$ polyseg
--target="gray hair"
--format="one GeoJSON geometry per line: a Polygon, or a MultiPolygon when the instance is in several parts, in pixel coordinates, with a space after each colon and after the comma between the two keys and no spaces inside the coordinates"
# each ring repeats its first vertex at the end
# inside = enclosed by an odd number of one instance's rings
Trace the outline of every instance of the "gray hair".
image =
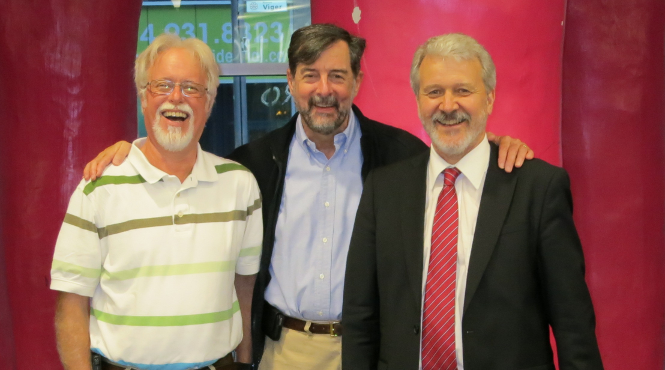
{"type": "Polygon", "coordinates": [[[420,80],[419,69],[424,58],[428,55],[433,55],[445,58],[451,57],[458,61],[478,59],[481,65],[483,73],[482,78],[485,86],[488,92],[493,91],[496,86],[496,68],[490,55],[483,46],[478,43],[474,38],[460,33],[451,33],[430,38],[422,45],[416,51],[413,59],[410,78],[411,86],[416,96],[418,95],[420,80]]]}
{"type": "Polygon", "coordinates": [[[288,51],[288,58],[289,68],[291,75],[295,75],[298,64],[302,64],[306,65],[313,64],[325,50],[338,41],[342,41],[346,42],[349,48],[350,56],[350,63],[353,74],[357,77],[360,70],[360,63],[366,44],[365,39],[353,35],[344,29],[332,24],[314,24],[309,26],[303,27],[295,31],[292,36],[288,51]]]}
{"type": "Polygon", "coordinates": [[[134,78],[138,94],[142,98],[145,96],[146,86],[149,82],[148,71],[152,66],[159,55],[166,50],[173,48],[182,48],[191,52],[199,61],[206,75],[206,86],[208,90],[206,108],[210,110],[215,100],[219,83],[219,78],[220,72],[215,58],[210,48],[200,40],[195,38],[190,38],[183,40],[178,36],[173,34],[165,33],[155,38],[153,42],[138,57],[135,62],[135,71],[134,78]]]}

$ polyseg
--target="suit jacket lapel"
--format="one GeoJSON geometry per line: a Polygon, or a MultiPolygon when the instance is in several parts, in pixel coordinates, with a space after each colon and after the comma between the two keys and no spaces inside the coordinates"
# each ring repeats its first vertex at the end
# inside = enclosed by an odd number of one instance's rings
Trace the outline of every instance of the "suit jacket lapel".
{"type": "Polygon", "coordinates": [[[426,191],[426,186],[427,166],[429,158],[429,150],[408,160],[410,166],[405,166],[405,172],[402,177],[400,196],[401,208],[401,215],[399,215],[401,221],[404,244],[404,248],[408,279],[414,294],[417,299],[417,306],[420,310],[422,291],[423,257],[424,229],[424,222],[426,191]]]}
{"type": "Polygon", "coordinates": [[[490,153],[490,160],[479,209],[469,265],[464,302],[464,312],[465,312],[476,291],[496,245],[511,203],[516,182],[516,175],[507,173],[498,167],[498,148],[492,144],[492,149],[490,153]]]}

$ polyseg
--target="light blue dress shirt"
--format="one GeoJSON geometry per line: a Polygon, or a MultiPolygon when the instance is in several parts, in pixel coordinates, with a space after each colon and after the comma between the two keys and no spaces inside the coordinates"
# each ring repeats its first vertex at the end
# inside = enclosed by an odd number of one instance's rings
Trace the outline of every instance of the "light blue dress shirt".
{"type": "Polygon", "coordinates": [[[348,250],[356,214],[362,190],[361,170],[363,161],[360,143],[361,132],[355,116],[351,111],[348,127],[334,137],[335,153],[329,160],[307,137],[299,116],[296,123],[296,132],[290,144],[284,188],[276,226],[274,247],[270,268],[271,279],[265,293],[265,300],[288,316],[313,321],[341,321],[344,277],[348,250]]]}

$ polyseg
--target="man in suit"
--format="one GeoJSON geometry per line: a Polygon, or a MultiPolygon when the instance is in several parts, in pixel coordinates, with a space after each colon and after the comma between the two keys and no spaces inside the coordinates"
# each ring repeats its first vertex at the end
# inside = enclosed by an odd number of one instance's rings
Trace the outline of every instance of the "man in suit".
{"type": "MultiPolygon", "coordinates": [[[[255,363],[260,362],[259,369],[302,369],[323,370],[341,368],[342,306],[343,287],[347,252],[363,181],[371,170],[429,150],[420,139],[404,131],[368,118],[353,103],[362,81],[361,60],[365,46],[365,40],[331,24],[314,24],[293,32],[288,52],[289,66],[287,73],[288,84],[298,111],[286,125],[255,141],[238,148],[228,156],[247,167],[256,177],[262,194],[264,223],[263,251],[252,304],[252,337],[255,363]]],[[[506,137],[500,142],[505,154],[499,156],[508,171],[534,155],[521,141],[506,137]]],[[[110,162],[109,154],[117,150],[112,146],[99,156],[106,159],[86,165],[86,176],[110,162]]],[[[124,157],[122,148],[115,157],[124,157]]]]}
{"type": "Polygon", "coordinates": [[[486,140],[485,125],[495,100],[496,69],[488,52],[470,36],[449,34],[431,38],[417,50],[412,64],[411,83],[417,99],[420,119],[432,140],[431,151],[372,172],[365,183],[348,254],[344,293],[344,337],[342,354],[344,370],[379,369],[554,370],[553,357],[549,339],[550,325],[556,340],[560,369],[603,369],[595,335],[595,320],[592,303],[584,277],[584,259],[572,216],[572,201],[566,171],[539,160],[530,161],[510,174],[497,167],[497,147],[486,140]]]}

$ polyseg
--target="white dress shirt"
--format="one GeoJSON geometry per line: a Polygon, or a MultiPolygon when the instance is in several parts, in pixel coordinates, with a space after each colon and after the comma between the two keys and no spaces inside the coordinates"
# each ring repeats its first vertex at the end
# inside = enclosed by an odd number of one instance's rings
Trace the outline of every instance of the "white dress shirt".
{"type": "MultiPolygon", "coordinates": [[[[467,275],[473,240],[480,203],[490,157],[490,146],[486,136],[481,143],[454,165],[448,163],[431,148],[427,172],[427,187],[425,215],[423,261],[422,298],[424,304],[426,282],[429,262],[433,221],[438,197],[443,187],[443,171],[449,167],[455,167],[462,172],[456,180],[455,187],[458,200],[458,227],[455,308],[455,341],[458,370],[463,370],[462,317],[467,275]]],[[[422,369],[422,356],[420,362],[420,369],[422,369]]],[[[421,335],[421,354],[422,352],[422,333],[421,335]]]]}

